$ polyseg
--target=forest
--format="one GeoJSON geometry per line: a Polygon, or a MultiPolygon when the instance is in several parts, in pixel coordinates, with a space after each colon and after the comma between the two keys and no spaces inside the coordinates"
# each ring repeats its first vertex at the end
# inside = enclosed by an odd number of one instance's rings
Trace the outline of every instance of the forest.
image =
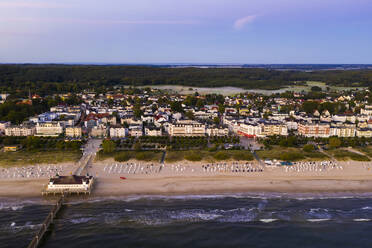
{"type": "Polygon", "coordinates": [[[230,86],[241,87],[247,89],[277,89],[300,82],[307,81],[322,81],[329,85],[350,86],[372,86],[372,70],[365,69],[355,70],[317,70],[308,72],[295,70],[279,70],[259,68],[196,68],[192,67],[182,68],[159,67],[153,66],[85,65],[21,64],[5,64],[0,66],[0,92],[5,92],[20,96],[27,95],[29,88],[33,92],[43,96],[56,93],[75,92],[80,92],[85,89],[93,89],[108,88],[119,85],[139,86],[148,85],[181,85],[195,87],[213,87],[230,86]]]}

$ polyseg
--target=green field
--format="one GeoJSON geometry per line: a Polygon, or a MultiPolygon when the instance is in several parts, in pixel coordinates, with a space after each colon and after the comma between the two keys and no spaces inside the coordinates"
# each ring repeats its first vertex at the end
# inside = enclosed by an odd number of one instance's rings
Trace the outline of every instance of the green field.
{"type": "Polygon", "coordinates": [[[111,158],[115,158],[115,161],[122,162],[127,161],[131,159],[135,159],[141,161],[146,161],[159,162],[161,158],[162,154],[162,152],[152,151],[125,151],[115,152],[108,154],[106,154],[101,151],[97,155],[96,159],[99,160],[103,160],[111,158]]]}
{"type": "Polygon", "coordinates": [[[305,152],[300,148],[286,147],[274,146],[273,148],[269,150],[265,150],[257,151],[257,155],[262,159],[273,159],[289,161],[297,161],[306,160],[313,161],[330,159],[326,155],[317,151],[311,152],[305,152]]]}
{"type": "Polygon", "coordinates": [[[175,162],[183,160],[194,161],[205,161],[209,162],[224,161],[230,160],[241,161],[252,161],[254,158],[250,151],[242,150],[234,150],[212,151],[214,152],[199,150],[195,150],[191,151],[168,151],[164,160],[169,163],[175,162]]]}
{"type": "Polygon", "coordinates": [[[372,146],[368,146],[366,147],[362,147],[356,148],[357,150],[365,154],[369,157],[372,157],[372,146]]]}
{"type": "Polygon", "coordinates": [[[346,161],[350,160],[359,161],[370,161],[370,159],[366,156],[352,152],[346,150],[340,149],[336,149],[338,150],[332,150],[328,151],[329,153],[333,155],[336,160],[341,161],[346,161]]]}
{"type": "Polygon", "coordinates": [[[75,162],[79,160],[81,156],[80,151],[44,151],[40,152],[22,151],[15,152],[0,152],[0,166],[4,167],[15,166],[22,166],[34,164],[48,163],[53,164],[65,162],[75,162]]]}

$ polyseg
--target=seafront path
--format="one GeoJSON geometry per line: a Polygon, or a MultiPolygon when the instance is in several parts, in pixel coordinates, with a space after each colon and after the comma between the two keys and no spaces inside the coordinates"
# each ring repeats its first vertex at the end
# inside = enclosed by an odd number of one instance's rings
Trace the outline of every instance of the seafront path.
{"type": "Polygon", "coordinates": [[[102,139],[89,139],[83,148],[83,155],[79,161],[78,163],[78,167],[77,168],[73,174],[76,175],[80,175],[84,172],[86,168],[94,159],[96,155],[96,154],[100,148],[101,142],[102,144],[102,139]]]}

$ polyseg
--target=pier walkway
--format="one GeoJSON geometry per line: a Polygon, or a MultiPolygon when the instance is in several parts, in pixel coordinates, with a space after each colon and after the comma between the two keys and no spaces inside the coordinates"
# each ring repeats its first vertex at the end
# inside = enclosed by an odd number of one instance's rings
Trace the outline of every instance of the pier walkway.
{"type": "MultiPolygon", "coordinates": [[[[56,203],[42,224],[40,229],[31,241],[27,247],[30,248],[37,248],[40,244],[48,230],[50,230],[50,227],[57,215],[65,201],[65,196],[75,193],[75,194],[84,193],[84,194],[91,193],[91,185],[88,191],[86,190],[79,191],[79,189],[71,191],[63,189],[59,191],[52,192],[53,196],[57,193],[61,194],[56,203]]],[[[71,177],[79,176],[83,173],[86,168],[94,159],[96,154],[100,148],[102,141],[101,139],[89,139],[84,147],[83,151],[83,155],[79,161],[78,166],[71,177]]],[[[47,195],[50,193],[42,189],[42,195],[47,195]]],[[[90,178],[93,180],[93,177],[90,178]]]]}
{"type": "Polygon", "coordinates": [[[46,233],[50,228],[50,225],[53,223],[56,216],[60,210],[63,204],[64,200],[64,196],[62,195],[57,201],[53,208],[48,215],[42,224],[42,225],[38,232],[34,237],[27,247],[30,248],[37,248],[40,244],[46,233]]]}

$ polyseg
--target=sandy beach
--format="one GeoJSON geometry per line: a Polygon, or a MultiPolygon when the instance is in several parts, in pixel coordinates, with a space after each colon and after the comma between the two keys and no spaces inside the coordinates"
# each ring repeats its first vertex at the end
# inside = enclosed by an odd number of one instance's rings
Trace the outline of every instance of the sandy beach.
{"type": "MultiPolygon", "coordinates": [[[[209,170],[204,167],[207,163],[183,161],[162,166],[155,163],[146,163],[135,161],[130,161],[123,163],[119,163],[112,160],[107,160],[93,163],[88,169],[88,173],[95,176],[96,180],[93,195],[98,196],[114,196],[144,194],[196,194],[260,192],[301,193],[338,192],[372,192],[372,164],[365,162],[338,162],[338,166],[321,170],[308,168],[289,171],[282,167],[270,168],[264,167],[260,170],[261,166],[254,162],[249,163],[225,162],[212,165],[221,171],[209,170]],[[138,168],[136,173],[130,170],[131,166],[138,168]],[[127,178],[124,180],[120,179],[121,175],[127,178]],[[239,166],[240,170],[234,170],[239,166]],[[227,167],[231,171],[226,171],[227,167]]],[[[31,197],[40,196],[41,189],[49,182],[47,177],[39,178],[16,178],[0,179],[0,197],[31,197]]]]}

